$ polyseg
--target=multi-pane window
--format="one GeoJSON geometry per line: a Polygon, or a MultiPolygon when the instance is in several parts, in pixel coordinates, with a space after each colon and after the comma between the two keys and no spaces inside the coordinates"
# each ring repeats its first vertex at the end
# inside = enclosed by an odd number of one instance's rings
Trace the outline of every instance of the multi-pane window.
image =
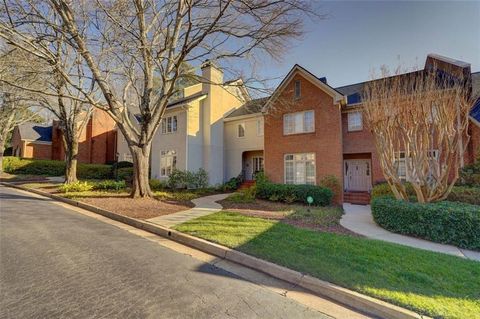
{"type": "Polygon", "coordinates": [[[161,124],[161,133],[164,134],[172,133],[177,131],[177,116],[175,115],[173,116],[171,116],[163,118],[161,124]]]}
{"type": "MultiPolygon", "coordinates": [[[[397,171],[398,176],[401,180],[405,181],[409,181],[410,179],[410,175],[408,170],[407,165],[411,160],[410,158],[406,158],[405,152],[399,152],[397,155],[397,160],[396,158],[395,164],[397,171]]],[[[438,150],[432,150],[427,153],[428,158],[432,161],[436,160],[438,157],[438,150]]]]}
{"type": "Polygon", "coordinates": [[[245,123],[240,123],[239,125],[238,123],[237,130],[237,137],[241,138],[245,136],[245,123]]]}
{"type": "Polygon", "coordinates": [[[314,124],[314,111],[310,110],[312,111],[308,111],[286,114],[284,116],[284,134],[286,135],[293,134],[314,132],[315,129],[314,124]]]}
{"type": "Polygon", "coordinates": [[[363,129],[363,124],[362,115],[361,111],[357,111],[353,112],[347,113],[348,123],[348,131],[359,131],[363,129]]]}
{"type": "Polygon", "coordinates": [[[264,122],[263,118],[261,119],[257,119],[257,135],[259,136],[263,136],[264,134],[264,122]]]}
{"type": "Polygon", "coordinates": [[[160,166],[161,172],[161,176],[165,176],[163,177],[169,176],[176,167],[177,160],[176,151],[174,150],[162,150],[161,153],[160,166]]]}
{"type": "Polygon", "coordinates": [[[301,94],[301,83],[298,79],[296,82],[295,80],[294,93],[295,98],[300,98],[301,94]]]}
{"type": "Polygon", "coordinates": [[[308,184],[315,185],[315,153],[300,153],[298,154],[286,154],[284,159],[285,163],[285,184],[308,184]]]}

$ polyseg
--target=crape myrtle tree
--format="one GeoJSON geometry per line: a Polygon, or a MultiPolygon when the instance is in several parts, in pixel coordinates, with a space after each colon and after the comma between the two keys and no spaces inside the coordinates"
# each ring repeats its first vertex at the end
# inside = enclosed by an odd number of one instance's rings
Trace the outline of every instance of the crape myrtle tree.
{"type": "Polygon", "coordinates": [[[463,156],[469,139],[468,135],[469,113],[473,100],[469,87],[469,79],[462,74],[451,74],[435,68],[402,74],[402,70],[398,68],[393,77],[385,66],[381,72],[381,78],[367,83],[364,89],[363,104],[367,125],[373,134],[382,170],[387,181],[397,199],[409,200],[405,186],[399,175],[399,160],[404,161],[408,181],[415,191],[417,199],[421,203],[443,200],[447,197],[459,176],[459,168],[463,166],[463,156]]]}
{"type": "MultiPolygon", "coordinates": [[[[76,87],[90,104],[107,112],[113,118],[128,144],[133,159],[134,171],[131,197],[148,197],[152,195],[148,181],[149,159],[152,141],[169,101],[176,93],[176,84],[183,76],[181,65],[186,63],[196,66],[208,59],[220,66],[238,67],[252,64],[261,57],[279,59],[290,40],[302,35],[302,25],[306,15],[314,14],[309,1],[295,0],[270,1],[266,0],[134,0],[103,1],[31,0],[5,0],[0,25],[0,36],[12,44],[48,61],[68,83],[72,84],[71,74],[62,71],[51,45],[59,32],[68,44],[82,59],[87,71],[84,76],[93,80],[103,94],[100,100],[81,86],[76,87]]],[[[223,83],[211,83],[219,86],[223,83]]]]}

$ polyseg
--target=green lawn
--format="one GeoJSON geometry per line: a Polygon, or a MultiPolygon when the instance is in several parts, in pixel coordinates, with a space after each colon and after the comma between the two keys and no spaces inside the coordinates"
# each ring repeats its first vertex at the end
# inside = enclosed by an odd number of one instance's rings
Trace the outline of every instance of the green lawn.
{"type": "Polygon", "coordinates": [[[480,318],[480,263],[442,254],[430,252],[368,239],[313,231],[278,222],[227,212],[220,212],[193,220],[177,226],[177,230],[215,242],[316,277],[390,302],[436,318],[480,318]]]}

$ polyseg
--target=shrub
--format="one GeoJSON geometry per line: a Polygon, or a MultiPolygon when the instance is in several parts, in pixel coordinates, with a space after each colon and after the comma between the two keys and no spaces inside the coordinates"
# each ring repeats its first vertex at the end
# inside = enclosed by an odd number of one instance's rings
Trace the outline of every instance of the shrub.
{"type": "Polygon", "coordinates": [[[239,176],[232,178],[227,182],[224,184],[223,185],[222,190],[225,191],[234,191],[238,189],[242,182],[242,178],[239,176]]]}
{"type": "Polygon", "coordinates": [[[372,212],[374,220],[382,227],[391,231],[398,233],[410,235],[441,243],[452,244],[462,248],[475,249],[480,249],[480,206],[446,201],[426,204],[402,201],[394,199],[390,197],[377,197],[372,202],[372,212]]]}
{"type": "Polygon", "coordinates": [[[82,179],[109,179],[113,177],[111,173],[111,167],[110,165],[98,164],[88,164],[80,163],[78,164],[77,165],[77,178],[82,179]]]}
{"type": "Polygon", "coordinates": [[[114,190],[118,191],[126,188],[126,182],[123,180],[119,181],[113,180],[105,180],[103,181],[97,182],[93,184],[93,190],[114,190]]]}
{"type": "Polygon", "coordinates": [[[301,202],[308,205],[307,198],[310,195],[313,199],[313,205],[320,206],[325,206],[330,204],[333,197],[333,192],[329,189],[325,187],[310,185],[276,184],[266,181],[257,183],[256,193],[258,198],[268,199],[272,201],[295,202],[301,202]]]}
{"type": "Polygon", "coordinates": [[[168,178],[167,184],[169,188],[173,189],[180,188],[184,188],[186,187],[187,175],[185,172],[180,170],[174,169],[170,174],[168,178]]]}
{"type": "Polygon", "coordinates": [[[207,188],[208,186],[208,175],[207,171],[202,168],[200,168],[197,172],[193,172],[187,171],[186,174],[186,184],[188,188],[193,189],[200,189],[207,188]]]}
{"type": "MultiPolygon", "coordinates": [[[[56,176],[62,176],[65,172],[65,161],[26,159],[15,157],[5,157],[3,161],[3,168],[5,172],[13,174],[39,175],[56,176]]],[[[97,164],[91,164],[77,163],[77,177],[83,179],[106,179],[111,178],[111,168],[109,165],[97,164]]]]}
{"type": "Polygon", "coordinates": [[[478,161],[474,164],[468,165],[461,169],[460,173],[460,177],[457,183],[459,185],[480,187],[480,161],[478,161]]]}
{"type": "Polygon", "coordinates": [[[319,185],[325,188],[332,190],[334,195],[332,201],[336,203],[342,191],[342,188],[336,176],[332,175],[326,175],[320,180],[319,185]]]}
{"type": "Polygon", "coordinates": [[[447,199],[447,200],[457,202],[462,202],[476,205],[480,205],[480,188],[478,187],[456,186],[454,186],[452,190],[447,199]]]}
{"type": "MultiPolygon", "coordinates": [[[[389,196],[393,197],[393,193],[388,183],[379,183],[373,187],[371,194],[371,198],[373,199],[377,197],[380,197],[389,196]]],[[[409,183],[405,183],[406,191],[408,196],[413,197],[417,196],[411,184],[409,183]]]]}
{"type": "Polygon", "coordinates": [[[255,201],[256,187],[254,186],[247,189],[233,194],[228,197],[227,200],[234,203],[252,203],[255,201]]]}
{"type": "Polygon", "coordinates": [[[183,188],[197,189],[200,188],[208,188],[208,173],[201,167],[197,172],[183,171],[175,169],[169,176],[167,183],[168,187],[172,189],[183,188]]]}
{"type": "Polygon", "coordinates": [[[119,181],[124,181],[128,183],[131,183],[133,180],[133,167],[127,167],[125,168],[120,168],[117,170],[117,174],[116,179],[119,181]]]}
{"type": "Polygon", "coordinates": [[[64,193],[77,192],[82,192],[89,191],[93,190],[94,186],[94,185],[86,181],[78,181],[71,183],[67,184],[63,184],[58,188],[60,192],[64,193]]]}
{"type": "Polygon", "coordinates": [[[165,189],[167,185],[166,186],[166,182],[156,179],[152,179],[149,181],[150,187],[153,191],[160,191],[165,189]]]}

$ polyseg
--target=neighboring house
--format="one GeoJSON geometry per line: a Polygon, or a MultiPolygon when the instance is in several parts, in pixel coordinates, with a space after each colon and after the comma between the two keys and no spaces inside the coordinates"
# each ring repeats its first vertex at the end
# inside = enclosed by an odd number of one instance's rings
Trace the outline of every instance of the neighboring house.
{"type": "Polygon", "coordinates": [[[12,155],[26,158],[47,159],[51,159],[52,151],[52,127],[44,124],[30,123],[25,123],[15,127],[12,134],[12,155]]]}
{"type": "MultiPolygon", "coordinates": [[[[356,198],[356,192],[369,192],[374,184],[384,180],[372,134],[364,127],[361,96],[365,82],[337,88],[330,87],[325,80],[316,77],[302,67],[295,65],[265,105],[265,173],[270,180],[281,183],[310,184],[318,184],[325,175],[335,175],[344,189],[347,201],[367,198],[356,198]]],[[[472,76],[472,86],[478,85],[477,73],[471,74],[469,64],[430,54],[424,67],[428,68],[435,64],[448,72],[461,72],[472,76]]],[[[471,163],[474,158],[474,151],[479,149],[479,134],[478,113],[474,107],[471,114],[470,133],[472,137],[465,155],[465,164],[471,163]]],[[[400,153],[399,160],[399,174],[406,178],[408,174],[405,165],[405,160],[400,153]]],[[[342,195],[338,200],[343,201],[342,195]]]]}
{"type": "MultiPolygon", "coordinates": [[[[79,139],[78,162],[83,163],[87,163],[102,164],[115,162],[115,158],[117,142],[117,134],[115,122],[106,112],[98,109],[94,109],[85,127],[81,133],[79,139]]],[[[57,160],[65,160],[65,150],[63,142],[62,132],[60,127],[61,122],[54,119],[52,131],[52,159],[57,160]]]]}
{"type": "MultiPolygon", "coordinates": [[[[151,178],[166,179],[173,169],[193,171],[203,168],[209,172],[210,184],[219,184],[239,175],[245,180],[253,180],[256,172],[263,170],[269,179],[276,183],[299,184],[318,184],[326,176],[335,176],[345,192],[337,196],[339,202],[368,202],[368,194],[374,184],[384,180],[372,134],[364,126],[361,96],[366,82],[335,88],[328,85],[326,78],[319,78],[300,66],[295,65],[270,97],[251,100],[239,81],[226,83],[222,85],[198,84],[184,89],[184,97],[169,104],[160,128],[153,141],[151,161],[151,178]]],[[[480,92],[480,72],[472,73],[469,64],[436,55],[428,55],[425,68],[430,68],[433,64],[447,72],[458,72],[470,76],[473,94],[480,92]]],[[[470,140],[464,158],[466,164],[472,163],[480,147],[480,98],[471,110],[470,140]]],[[[217,83],[223,83],[223,74],[211,64],[206,64],[202,70],[203,77],[217,83]]],[[[119,160],[132,161],[124,140],[119,138],[119,160]]],[[[407,179],[405,160],[399,153],[398,166],[400,175],[407,179]]]]}
{"type": "MultiPolygon", "coordinates": [[[[52,125],[29,123],[23,124],[15,127],[12,137],[12,149],[13,155],[25,158],[43,159],[64,160],[65,156],[64,146],[60,126],[60,121],[54,120],[52,125]]],[[[115,122],[104,112],[100,110],[94,110],[85,128],[81,133],[79,140],[78,162],[83,163],[95,163],[100,164],[111,163],[115,161],[116,145],[116,133],[115,122]]]]}
{"type": "MultiPolygon", "coordinates": [[[[161,124],[153,140],[151,154],[151,178],[165,180],[174,169],[185,171],[196,171],[201,168],[205,169],[209,174],[209,183],[213,185],[223,183],[225,179],[224,172],[224,150],[225,144],[223,118],[232,110],[244,104],[249,98],[247,91],[243,88],[241,80],[224,82],[223,73],[211,63],[207,62],[202,67],[202,76],[206,83],[200,83],[183,89],[183,97],[168,104],[161,124]]],[[[132,161],[131,155],[123,135],[118,137],[118,160],[123,161],[132,161]]]]}

